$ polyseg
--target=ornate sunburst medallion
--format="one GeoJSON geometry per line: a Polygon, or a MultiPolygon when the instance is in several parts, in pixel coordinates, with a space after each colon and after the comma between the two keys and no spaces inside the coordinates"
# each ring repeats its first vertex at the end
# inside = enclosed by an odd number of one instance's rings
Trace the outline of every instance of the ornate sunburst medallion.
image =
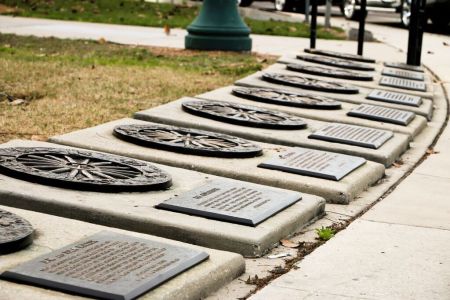
{"type": "Polygon", "coordinates": [[[305,93],[295,92],[284,90],[265,88],[238,87],[233,89],[232,93],[236,96],[252,100],[289,106],[306,108],[317,109],[341,109],[341,103],[330,98],[305,93]]]}
{"type": "Polygon", "coordinates": [[[259,146],[249,141],[228,135],[199,130],[172,126],[148,124],[150,125],[125,125],[119,126],[114,129],[114,134],[118,137],[127,141],[145,146],[192,154],[225,157],[253,157],[261,154],[262,150],[259,146]]]}
{"type": "Polygon", "coordinates": [[[16,177],[24,180],[62,187],[84,190],[92,190],[100,192],[139,191],[168,188],[171,184],[171,176],[149,163],[125,157],[75,149],[18,147],[19,148],[0,148],[0,172],[10,176],[16,177]]]}
{"type": "Polygon", "coordinates": [[[292,75],[273,73],[266,73],[261,77],[266,81],[284,85],[287,85],[309,90],[314,90],[326,92],[346,94],[355,94],[359,93],[358,88],[336,82],[325,81],[297,75],[292,75]]]}
{"type": "Polygon", "coordinates": [[[369,65],[348,60],[344,59],[334,58],[322,56],[306,55],[297,55],[297,59],[299,59],[310,62],[315,63],[337,67],[356,70],[365,71],[375,71],[375,68],[369,65]]]}
{"type": "Polygon", "coordinates": [[[215,101],[200,101],[187,101],[183,102],[182,107],[187,112],[197,115],[213,119],[248,126],[276,129],[301,129],[306,128],[307,125],[304,120],[297,116],[276,111],[268,110],[252,106],[238,104],[229,102],[215,101]]]}
{"type": "Polygon", "coordinates": [[[33,228],[31,224],[26,220],[19,216],[7,211],[0,209],[0,254],[4,254],[13,252],[21,249],[27,246],[32,243],[33,237],[33,228]]]}

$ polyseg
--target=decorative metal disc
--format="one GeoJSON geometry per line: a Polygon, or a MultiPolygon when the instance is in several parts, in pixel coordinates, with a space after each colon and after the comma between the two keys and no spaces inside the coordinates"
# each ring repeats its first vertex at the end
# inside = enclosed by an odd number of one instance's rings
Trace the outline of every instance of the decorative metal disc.
{"type": "Polygon", "coordinates": [[[372,81],[373,77],[364,73],[360,73],[343,69],[339,69],[319,66],[315,66],[294,64],[287,65],[287,69],[292,71],[309,74],[321,76],[338,78],[345,79],[363,81],[372,81]]]}
{"type": "Polygon", "coordinates": [[[227,135],[192,129],[171,126],[159,125],[123,125],[114,128],[114,134],[120,138],[128,141],[134,143],[152,147],[166,149],[178,152],[200,155],[227,157],[254,157],[262,154],[262,149],[258,146],[246,140],[227,135]]]}
{"type": "Polygon", "coordinates": [[[360,63],[347,60],[343,59],[333,58],[321,56],[301,55],[297,55],[297,58],[305,61],[337,67],[348,69],[358,70],[363,71],[374,71],[375,69],[374,67],[360,63]]]}
{"type": "Polygon", "coordinates": [[[181,107],[186,111],[193,114],[212,119],[248,126],[264,128],[279,129],[303,129],[307,127],[307,125],[304,120],[296,116],[289,114],[260,108],[252,106],[238,104],[229,102],[215,101],[184,101],[181,107]]]}
{"type": "Polygon", "coordinates": [[[0,172],[10,176],[29,181],[66,188],[85,190],[91,190],[99,192],[126,192],[163,189],[171,186],[171,176],[149,163],[125,157],[75,149],[18,147],[19,148],[0,148],[0,172]]]}
{"type": "Polygon", "coordinates": [[[373,59],[365,57],[358,55],[346,53],[342,53],[333,51],[316,49],[304,49],[305,52],[308,53],[319,55],[327,56],[337,58],[350,60],[368,63],[374,63],[377,62],[373,59]]]}
{"type": "Polygon", "coordinates": [[[31,224],[26,220],[19,216],[7,211],[0,209],[0,254],[5,254],[14,252],[26,247],[32,243],[33,239],[33,228],[31,224]]]}
{"type": "Polygon", "coordinates": [[[304,89],[321,91],[326,92],[346,94],[355,94],[359,93],[359,89],[355,87],[335,82],[320,80],[302,76],[270,73],[266,73],[261,77],[266,81],[284,85],[287,85],[297,87],[304,89]]]}
{"type": "Polygon", "coordinates": [[[267,88],[258,88],[240,87],[232,89],[233,94],[240,97],[252,100],[283,105],[287,106],[317,109],[326,109],[330,110],[341,109],[341,103],[330,98],[303,93],[267,88]]]}

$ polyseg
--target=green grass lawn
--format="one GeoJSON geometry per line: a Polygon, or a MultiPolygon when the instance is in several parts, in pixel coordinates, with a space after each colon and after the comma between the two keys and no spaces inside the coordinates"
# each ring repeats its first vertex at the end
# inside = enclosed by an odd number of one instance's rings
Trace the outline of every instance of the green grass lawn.
{"type": "Polygon", "coordinates": [[[150,108],[186,96],[193,96],[231,84],[238,79],[255,72],[275,62],[274,57],[245,53],[237,53],[213,51],[205,52],[155,47],[143,47],[119,45],[101,41],[65,40],[53,38],[39,38],[0,34],[0,143],[15,138],[22,138],[44,140],[50,136],[65,133],[130,116],[137,111],[150,108]],[[11,105],[13,99],[26,101],[21,105],[11,105]]]}
{"type": "MultiPolygon", "coordinates": [[[[31,17],[104,23],[162,27],[166,25],[172,28],[186,28],[193,20],[198,12],[199,8],[195,7],[164,4],[149,3],[141,0],[20,0],[0,0],[0,5],[3,5],[3,9],[0,9],[1,14],[31,17]]],[[[264,21],[254,20],[246,18],[245,20],[254,34],[260,34],[303,37],[309,36],[309,25],[302,23],[295,23],[276,21],[264,21]]],[[[345,34],[342,29],[334,27],[327,29],[319,26],[317,34],[318,38],[331,39],[345,39],[345,34]]]]}

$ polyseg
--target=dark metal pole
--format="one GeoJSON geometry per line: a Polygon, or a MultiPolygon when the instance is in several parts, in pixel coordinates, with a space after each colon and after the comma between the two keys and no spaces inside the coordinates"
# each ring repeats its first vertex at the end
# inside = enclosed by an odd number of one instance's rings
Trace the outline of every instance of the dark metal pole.
{"type": "Polygon", "coordinates": [[[310,7],[310,0],[305,0],[305,23],[309,23],[310,7]]]}
{"type": "Polygon", "coordinates": [[[316,29],[317,31],[317,0],[311,0],[312,7],[311,11],[311,15],[310,34],[310,47],[311,49],[315,49],[316,45],[316,40],[317,34],[316,29]]]}
{"type": "Polygon", "coordinates": [[[427,21],[425,9],[426,7],[426,0],[420,0],[419,15],[419,21],[418,32],[417,43],[416,56],[415,65],[420,66],[421,64],[421,56],[422,50],[423,36],[425,29],[425,28],[427,21]]]}
{"type": "Polygon", "coordinates": [[[407,64],[412,65],[420,65],[421,63],[422,42],[425,23],[425,8],[426,0],[411,0],[411,11],[409,28],[408,47],[407,60],[407,64]]]}
{"type": "Polygon", "coordinates": [[[359,55],[363,55],[363,49],[365,33],[365,24],[367,13],[366,4],[367,6],[367,1],[365,0],[361,0],[360,3],[361,4],[360,11],[359,25],[358,38],[358,45],[357,54],[359,55]]]}

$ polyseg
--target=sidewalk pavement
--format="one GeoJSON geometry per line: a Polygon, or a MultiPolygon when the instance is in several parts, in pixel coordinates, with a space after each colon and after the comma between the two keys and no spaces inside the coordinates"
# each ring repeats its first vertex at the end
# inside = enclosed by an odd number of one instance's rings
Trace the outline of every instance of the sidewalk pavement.
{"type": "MultiPolygon", "coordinates": [[[[122,25],[117,25],[70,21],[65,21],[31,18],[0,16],[0,32],[21,35],[31,35],[41,37],[49,37],[98,40],[103,38],[108,41],[123,44],[179,48],[184,48],[184,38],[187,33],[184,29],[172,29],[170,35],[166,35],[162,28],[122,25]]],[[[259,53],[280,56],[287,53],[297,52],[305,48],[309,47],[309,38],[302,38],[261,35],[251,35],[253,42],[253,51],[259,53]]],[[[317,48],[331,48],[336,51],[351,52],[356,52],[356,44],[351,41],[317,40],[317,48]]],[[[368,56],[374,56],[378,55],[387,49],[391,51],[390,47],[379,43],[367,43],[366,50],[368,56]]],[[[393,57],[392,59],[403,59],[404,54],[400,53],[398,57],[393,57]]]]}
{"type": "MultiPolygon", "coordinates": [[[[0,16],[0,32],[22,35],[32,35],[40,37],[49,37],[98,40],[103,38],[108,41],[123,44],[153,46],[177,48],[184,48],[184,38],[187,32],[182,29],[172,29],[170,35],[166,35],[162,28],[122,25],[117,25],[70,21],[65,21],[31,18],[0,16]]],[[[387,27],[368,23],[365,28],[372,32],[376,38],[384,43],[366,42],[364,48],[364,55],[385,60],[400,61],[405,61],[408,35],[405,29],[387,27]],[[383,53],[389,53],[388,57],[383,53]],[[397,50],[393,53],[392,48],[397,50]]],[[[428,66],[445,82],[450,84],[450,36],[425,33],[424,37],[423,56],[423,62],[428,66]]],[[[309,47],[309,39],[305,38],[259,35],[251,35],[253,42],[253,51],[259,53],[279,56],[288,53],[296,52],[305,48],[309,47]]],[[[356,53],[356,43],[352,41],[318,40],[317,47],[352,53],[356,53]]],[[[356,23],[352,21],[343,20],[333,25],[345,28],[357,27],[356,23]]]]}
{"type": "MultiPolygon", "coordinates": [[[[435,148],[436,153],[432,154],[386,198],[349,226],[298,264],[298,268],[276,279],[250,299],[439,299],[450,299],[450,128],[446,127],[435,148]]],[[[104,39],[118,43],[183,48],[185,31],[175,29],[170,36],[166,36],[161,28],[152,28],[20,18],[0,17],[0,32],[24,35],[51,36],[62,38],[104,39]]],[[[365,55],[384,60],[405,61],[407,31],[368,24],[367,28],[385,43],[365,43],[365,55]]],[[[439,76],[449,95],[450,89],[450,50],[448,37],[430,34],[425,34],[423,62],[439,76]]],[[[279,55],[298,51],[308,46],[308,39],[253,35],[254,51],[268,54],[279,55]]],[[[318,40],[318,48],[328,48],[336,51],[355,52],[356,46],[355,42],[318,40]]]]}
{"type": "Polygon", "coordinates": [[[386,198],[380,202],[359,219],[299,263],[297,270],[293,270],[275,280],[251,298],[252,300],[273,299],[425,299],[450,299],[450,208],[450,128],[446,128],[434,149],[440,153],[432,154],[386,198]]]}

